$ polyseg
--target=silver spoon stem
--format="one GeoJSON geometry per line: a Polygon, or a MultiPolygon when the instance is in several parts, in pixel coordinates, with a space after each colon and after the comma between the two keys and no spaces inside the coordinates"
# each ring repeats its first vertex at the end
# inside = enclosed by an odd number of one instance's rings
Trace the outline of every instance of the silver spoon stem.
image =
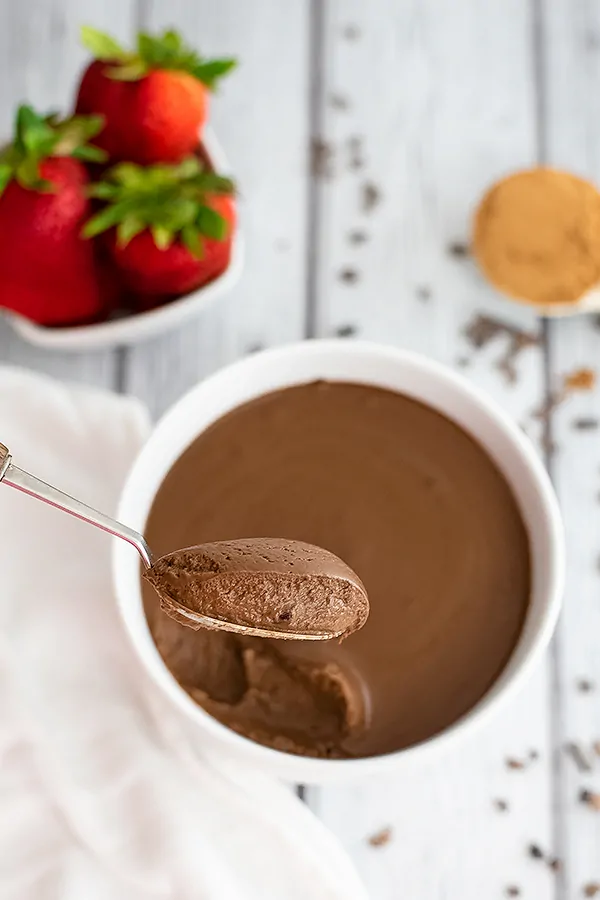
{"type": "Polygon", "coordinates": [[[135,547],[146,567],[152,566],[152,555],[147,543],[141,534],[48,484],[14,465],[10,453],[4,445],[0,444],[0,482],[16,489],[97,527],[114,536],[121,538],[135,547]]]}

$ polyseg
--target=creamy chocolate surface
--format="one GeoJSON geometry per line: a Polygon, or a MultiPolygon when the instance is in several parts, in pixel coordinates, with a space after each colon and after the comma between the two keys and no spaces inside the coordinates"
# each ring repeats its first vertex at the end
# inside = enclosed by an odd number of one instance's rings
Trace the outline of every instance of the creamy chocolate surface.
{"type": "Polygon", "coordinates": [[[302,542],[277,538],[250,538],[228,541],[212,542],[174,551],[161,557],[144,574],[144,578],[157,590],[163,611],[183,624],[193,628],[203,627],[182,615],[182,608],[240,628],[261,628],[286,635],[327,635],[331,637],[345,637],[362,627],[368,615],[368,598],[360,579],[342,560],[324,549],[302,542]]]}
{"type": "Polygon", "coordinates": [[[405,396],[367,386],[319,382],[275,392],[236,409],[212,425],[176,462],[156,497],[146,529],[147,540],[157,553],[210,541],[275,534],[324,547],[348,563],[367,588],[371,609],[366,625],[341,644],[271,641],[187,628],[162,613],[151,585],[144,585],[146,612],[158,649],[178,681],[207,710],[234,729],[270,746],[311,755],[345,757],[388,753],[426,739],[459,719],[486,693],[505,666],[520,635],[530,598],[529,540],[510,487],[482,447],[454,423],[428,407],[405,396]]]}

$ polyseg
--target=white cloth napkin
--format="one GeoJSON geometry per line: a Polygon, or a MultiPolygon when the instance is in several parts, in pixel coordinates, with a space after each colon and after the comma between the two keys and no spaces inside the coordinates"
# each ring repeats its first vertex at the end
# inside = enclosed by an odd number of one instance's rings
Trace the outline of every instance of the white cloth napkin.
{"type": "MultiPolygon", "coordinates": [[[[99,531],[0,484],[0,897],[5,900],[141,900],[148,898],[220,900],[363,900],[367,897],[348,857],[336,840],[285,786],[248,771],[227,769],[203,758],[187,741],[180,725],[153,693],[129,647],[113,600],[109,562],[110,540],[99,531]]],[[[44,377],[14,369],[0,369],[0,441],[9,447],[16,464],[102,510],[113,512],[127,470],[149,430],[146,414],[136,401],[85,388],[64,387],[44,377]]]]}

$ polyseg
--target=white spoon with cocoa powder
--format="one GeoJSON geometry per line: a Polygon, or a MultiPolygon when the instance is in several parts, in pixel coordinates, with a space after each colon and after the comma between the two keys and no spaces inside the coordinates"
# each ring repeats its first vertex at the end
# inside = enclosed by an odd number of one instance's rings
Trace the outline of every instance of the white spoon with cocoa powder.
{"type": "Polygon", "coordinates": [[[203,628],[229,631],[257,637],[302,640],[325,640],[345,637],[363,626],[368,615],[369,607],[366,591],[358,576],[340,559],[322,548],[300,542],[278,538],[254,538],[208,543],[172,552],[154,561],[149,546],[141,534],[16,467],[7,448],[0,443],[0,482],[27,494],[130,543],[138,551],[144,566],[143,576],[157,591],[163,609],[169,616],[194,629],[203,628]]]}

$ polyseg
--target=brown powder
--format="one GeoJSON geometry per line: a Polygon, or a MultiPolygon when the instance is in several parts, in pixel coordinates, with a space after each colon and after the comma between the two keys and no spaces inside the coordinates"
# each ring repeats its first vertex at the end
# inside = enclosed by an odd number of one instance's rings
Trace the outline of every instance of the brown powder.
{"type": "Polygon", "coordinates": [[[600,194],[594,185],[571,174],[547,168],[537,168],[513,174],[492,186],[483,198],[475,215],[473,245],[476,257],[485,275],[499,289],[514,298],[541,306],[576,302],[600,280],[600,194]]]}

